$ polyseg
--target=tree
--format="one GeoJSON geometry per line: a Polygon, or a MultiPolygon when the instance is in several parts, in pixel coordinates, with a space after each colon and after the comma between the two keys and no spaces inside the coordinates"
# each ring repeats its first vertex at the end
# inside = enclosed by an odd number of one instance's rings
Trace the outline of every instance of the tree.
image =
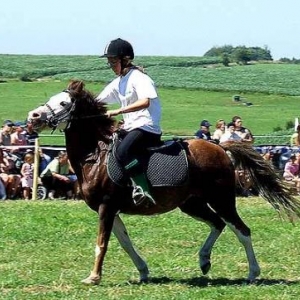
{"type": "Polygon", "coordinates": [[[239,64],[241,64],[240,63],[245,65],[251,60],[251,56],[250,52],[247,48],[243,46],[244,47],[239,47],[239,48],[235,50],[234,54],[236,62],[239,64]]]}
{"type": "Polygon", "coordinates": [[[225,52],[222,56],[222,62],[224,66],[228,67],[230,62],[229,55],[226,53],[225,52]]]}

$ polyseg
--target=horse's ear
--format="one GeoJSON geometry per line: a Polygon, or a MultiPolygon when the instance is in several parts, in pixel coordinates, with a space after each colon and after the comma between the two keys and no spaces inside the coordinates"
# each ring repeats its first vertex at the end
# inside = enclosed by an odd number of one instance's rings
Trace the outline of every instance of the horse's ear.
{"type": "Polygon", "coordinates": [[[80,80],[72,80],[69,84],[67,88],[67,89],[72,90],[73,90],[77,93],[79,93],[83,91],[85,86],[84,82],[80,80]]]}

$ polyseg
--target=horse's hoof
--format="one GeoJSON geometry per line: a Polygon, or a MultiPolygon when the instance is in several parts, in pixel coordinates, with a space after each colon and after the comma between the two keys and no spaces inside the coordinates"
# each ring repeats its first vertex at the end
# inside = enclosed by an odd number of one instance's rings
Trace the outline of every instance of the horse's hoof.
{"type": "Polygon", "coordinates": [[[100,282],[100,277],[98,276],[90,276],[85,279],[80,282],[84,284],[87,285],[98,285],[100,282]]]}
{"type": "Polygon", "coordinates": [[[139,282],[142,284],[146,284],[149,283],[149,278],[141,278],[139,282]]]}
{"type": "Polygon", "coordinates": [[[205,275],[209,272],[209,271],[211,267],[211,263],[209,262],[205,263],[207,264],[201,265],[201,270],[204,276],[205,275]]]}
{"type": "Polygon", "coordinates": [[[257,278],[258,276],[259,278],[260,273],[260,269],[258,269],[254,272],[252,273],[254,274],[249,275],[246,281],[248,284],[251,284],[256,282],[257,278]]]}

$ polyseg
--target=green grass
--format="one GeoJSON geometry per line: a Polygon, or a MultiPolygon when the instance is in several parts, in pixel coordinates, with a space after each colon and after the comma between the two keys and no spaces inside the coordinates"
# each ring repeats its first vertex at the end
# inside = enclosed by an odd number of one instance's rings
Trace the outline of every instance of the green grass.
{"type": "MultiPolygon", "coordinates": [[[[196,132],[202,119],[207,119],[214,125],[217,119],[224,118],[227,122],[235,115],[241,116],[244,120],[244,126],[249,127],[255,136],[272,134],[275,128],[287,129],[285,124],[293,122],[298,115],[300,92],[300,65],[271,63],[257,63],[252,65],[223,67],[217,58],[193,57],[137,57],[135,62],[145,66],[149,74],[153,77],[159,88],[159,92],[162,102],[162,127],[164,135],[176,135],[191,136],[196,132]],[[232,97],[237,94],[241,96],[242,102],[233,102],[232,97]],[[244,105],[249,101],[253,106],[244,105]]],[[[86,81],[87,88],[96,93],[100,92],[105,83],[113,79],[113,74],[107,67],[105,61],[95,56],[45,56],[23,55],[0,55],[0,79],[2,78],[0,99],[1,103],[0,121],[7,119],[17,120],[26,118],[28,111],[47,101],[51,96],[64,89],[70,79],[78,78],[86,81]],[[22,82],[15,80],[24,75],[40,80],[32,82],[22,82]]],[[[282,138],[258,138],[255,144],[289,144],[289,136],[282,138]]],[[[63,134],[58,137],[42,138],[42,144],[53,144],[64,145],[63,134]]],[[[292,130],[278,134],[291,134],[292,130]]]]}
{"type": "Polygon", "coordinates": [[[298,244],[300,231],[298,223],[294,226],[279,219],[278,215],[261,198],[239,198],[238,209],[244,220],[252,230],[252,239],[262,273],[256,284],[248,285],[243,281],[247,276],[248,269],[244,250],[230,230],[226,229],[214,248],[212,258],[212,268],[208,276],[202,276],[198,266],[198,251],[209,231],[207,226],[182,214],[177,210],[167,214],[152,217],[122,216],[135,244],[149,264],[152,279],[149,284],[137,285],[128,280],[138,279],[138,273],[126,254],[121,249],[113,235],[105,262],[103,280],[100,286],[91,287],[83,286],[79,281],[87,276],[92,268],[97,227],[97,216],[81,201],[0,201],[0,245],[1,249],[0,264],[0,299],[156,299],[298,299],[300,295],[300,266],[298,262],[300,251],[298,244]]]}
{"type": "MultiPolygon", "coordinates": [[[[212,130],[214,130],[214,124],[217,119],[222,118],[228,121],[235,115],[239,115],[243,118],[245,126],[251,129],[254,135],[265,135],[273,132],[274,127],[280,127],[284,129],[287,122],[289,121],[293,122],[297,114],[299,103],[299,96],[293,96],[272,95],[260,94],[241,94],[242,102],[232,102],[232,93],[228,92],[213,92],[197,90],[160,88],[159,91],[162,103],[162,126],[164,135],[180,135],[189,136],[194,134],[199,127],[199,124],[202,119],[208,119],[212,124],[212,130]],[[243,101],[247,101],[252,102],[253,106],[244,106],[243,101]]],[[[19,120],[24,120],[27,116],[28,111],[46,102],[51,96],[56,94],[62,90],[67,86],[68,81],[51,81],[31,82],[7,81],[9,82],[0,84],[1,89],[0,100],[2,109],[0,112],[0,122],[6,119],[19,120]]],[[[60,133],[61,137],[49,137],[41,139],[41,144],[53,144],[64,145],[64,136],[60,133]]],[[[87,88],[97,94],[104,85],[99,83],[87,83],[87,88]]],[[[288,143],[289,138],[285,138],[284,143],[288,143]]]]}

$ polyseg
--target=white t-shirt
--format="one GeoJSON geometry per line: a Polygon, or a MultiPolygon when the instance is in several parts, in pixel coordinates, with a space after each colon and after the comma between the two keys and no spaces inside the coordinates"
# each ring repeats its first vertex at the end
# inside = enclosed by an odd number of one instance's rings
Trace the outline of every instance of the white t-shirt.
{"type": "Polygon", "coordinates": [[[220,139],[220,143],[226,142],[229,141],[241,141],[242,139],[238,134],[234,132],[232,133],[229,131],[226,132],[222,135],[220,139]]]}
{"type": "Polygon", "coordinates": [[[110,83],[104,89],[96,98],[97,101],[105,102],[110,104],[115,103],[119,103],[121,107],[125,107],[137,101],[137,100],[149,98],[150,100],[150,107],[137,111],[123,114],[124,124],[124,129],[128,131],[138,128],[145,129],[143,130],[157,134],[161,134],[160,122],[161,116],[161,107],[157,92],[153,81],[149,76],[136,69],[132,69],[124,76],[119,76],[110,83]]]}

